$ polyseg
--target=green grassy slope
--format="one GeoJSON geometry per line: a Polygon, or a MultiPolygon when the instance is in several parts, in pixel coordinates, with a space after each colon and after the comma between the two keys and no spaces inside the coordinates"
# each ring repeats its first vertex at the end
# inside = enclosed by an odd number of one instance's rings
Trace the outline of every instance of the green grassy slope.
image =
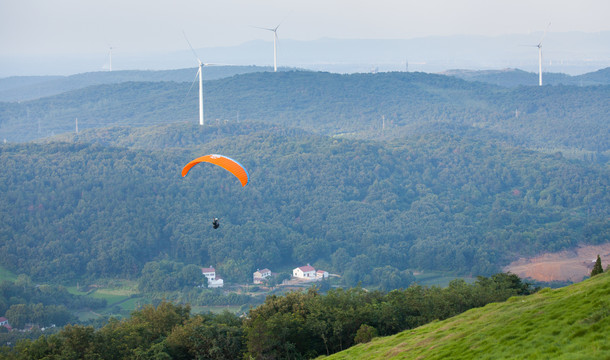
{"type": "Polygon", "coordinates": [[[330,359],[487,359],[520,358],[561,359],[610,358],[610,342],[608,338],[610,331],[610,274],[604,273],[593,278],[571,286],[555,290],[545,289],[531,296],[510,298],[507,302],[490,304],[482,308],[470,310],[460,315],[441,322],[436,322],[386,338],[378,338],[366,344],[361,344],[327,358],[330,359]]]}

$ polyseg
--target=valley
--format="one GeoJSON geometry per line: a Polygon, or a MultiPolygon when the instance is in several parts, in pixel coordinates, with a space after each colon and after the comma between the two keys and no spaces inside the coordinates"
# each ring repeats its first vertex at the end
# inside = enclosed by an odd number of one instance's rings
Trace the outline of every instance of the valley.
{"type": "MultiPolygon", "coordinates": [[[[0,179],[0,251],[2,284],[0,310],[18,329],[37,324],[49,334],[63,334],[65,324],[77,323],[85,329],[103,329],[108,322],[122,327],[158,311],[189,315],[188,321],[227,324],[238,335],[262,325],[271,339],[279,333],[264,311],[273,301],[290,302],[301,296],[323,318],[303,318],[293,325],[300,331],[337,331],[333,343],[316,342],[316,355],[343,350],[356,336],[389,335],[496,301],[537,291],[537,286],[563,286],[581,281],[590,274],[591,256],[610,257],[608,238],[610,204],[608,85],[513,87],[424,73],[337,74],[291,71],[240,73],[205,81],[206,124],[197,125],[196,94],[188,92],[189,82],[148,81],[159,73],[114,74],[143,77],[146,81],[113,82],[96,73],[96,84],[86,83],[83,76],[46,84],[58,94],[0,104],[0,179]],[[294,266],[308,264],[334,275],[327,281],[303,284],[251,284],[254,270],[268,268],[288,279],[294,266]],[[433,311],[394,323],[388,319],[371,326],[364,303],[375,302],[390,315],[408,298],[414,306],[427,297],[439,302],[433,311]],[[183,178],[179,172],[188,161],[205,154],[223,154],[239,161],[250,175],[246,186],[210,163],[196,166],[183,178]],[[360,321],[349,322],[329,299],[346,296],[363,308],[360,321]],[[203,288],[202,268],[214,265],[225,284],[222,289],[203,288]],[[259,324],[244,322],[237,316],[259,313],[259,324]],[[344,330],[331,330],[330,319],[346,326],[344,330]],[[217,230],[210,225],[214,217],[222,219],[217,230]],[[59,90],[71,81],[70,91],[59,90]]],[[[256,353],[261,340],[252,334],[234,351],[256,353]]],[[[279,343],[294,344],[305,354],[308,345],[280,338],[279,343]]],[[[271,345],[262,353],[293,351],[271,345]]],[[[15,341],[13,332],[1,338],[7,342],[15,341]]],[[[184,76],[180,70],[163,76],[184,76]]]]}

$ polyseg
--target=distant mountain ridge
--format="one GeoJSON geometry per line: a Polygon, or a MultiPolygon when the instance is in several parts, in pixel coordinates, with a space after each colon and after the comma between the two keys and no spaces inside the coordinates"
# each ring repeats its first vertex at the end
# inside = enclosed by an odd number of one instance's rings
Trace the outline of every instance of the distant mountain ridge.
{"type": "MultiPolygon", "coordinates": [[[[95,85],[112,84],[127,82],[163,82],[167,81],[180,82],[192,82],[197,79],[197,68],[185,68],[187,69],[164,70],[135,70],[109,71],[85,73],[66,76],[47,76],[13,77],[0,79],[0,102],[25,101],[54,95],[73,90],[95,85]]],[[[250,72],[273,71],[271,67],[243,66],[216,66],[204,68],[204,80],[212,80],[250,72]]]]}
{"type": "MultiPolygon", "coordinates": [[[[255,72],[205,82],[204,109],[206,123],[257,121],[302,129],[324,135],[357,138],[388,140],[410,134],[413,128],[425,124],[441,123],[474,126],[512,137],[517,145],[596,157],[603,156],[610,150],[610,140],[607,135],[610,123],[607,115],[610,111],[610,86],[531,86],[508,89],[485,83],[468,81],[445,75],[400,72],[369,74],[339,74],[303,71],[255,72]]],[[[198,122],[198,95],[189,82],[126,82],[93,86],[22,103],[0,103],[0,139],[10,142],[27,141],[52,135],[86,129],[113,126],[145,126],[189,121],[198,122]]]]}
{"type": "MultiPolygon", "coordinates": [[[[472,35],[435,36],[397,39],[361,39],[323,38],[305,41],[284,38],[280,31],[281,43],[278,53],[278,65],[285,67],[344,73],[379,71],[417,71],[435,73],[457,68],[472,69],[492,69],[517,68],[536,73],[538,66],[537,45],[542,35],[542,29],[536,32],[492,36],[472,35]]],[[[551,27],[545,38],[543,71],[552,73],[581,74],[610,66],[610,31],[590,33],[578,32],[554,32],[551,27]]],[[[25,75],[64,74],[97,71],[108,62],[106,48],[95,54],[48,55],[23,57],[0,58],[0,76],[25,75]],[[44,68],[46,73],[42,74],[34,72],[44,68]]],[[[270,37],[267,41],[259,40],[249,41],[233,46],[196,48],[197,53],[204,57],[206,62],[242,65],[273,66],[273,43],[270,37]]],[[[185,45],[181,51],[151,51],[147,53],[113,53],[114,70],[141,69],[159,70],[192,67],[194,63],[192,53],[185,45]]]]}
{"type": "MultiPolygon", "coordinates": [[[[456,77],[470,81],[478,81],[505,87],[530,86],[534,86],[538,85],[539,78],[537,73],[532,73],[517,69],[489,70],[465,70],[455,69],[442,72],[442,74],[456,77]]],[[[558,73],[543,73],[543,85],[573,85],[577,86],[606,85],[610,84],[610,67],[593,72],[574,76],[558,73]]]]}
{"type": "MultiPolygon", "coordinates": [[[[86,73],[64,76],[19,76],[0,79],[0,102],[26,101],[58,94],[95,85],[112,84],[127,82],[163,82],[167,81],[182,82],[191,82],[196,80],[196,68],[165,70],[135,70],[109,71],[86,73]]],[[[453,69],[439,73],[471,81],[478,81],[504,87],[529,86],[536,86],[538,82],[538,75],[518,69],[486,70],[473,70],[453,69]]],[[[543,83],[554,85],[560,84],[582,86],[610,84],[610,67],[593,72],[575,76],[559,73],[543,73],[543,83]]],[[[272,67],[245,66],[216,66],[204,68],[204,80],[216,80],[236,75],[254,72],[267,72],[272,71],[272,67]]],[[[281,67],[278,71],[294,71],[298,69],[281,67]]]]}

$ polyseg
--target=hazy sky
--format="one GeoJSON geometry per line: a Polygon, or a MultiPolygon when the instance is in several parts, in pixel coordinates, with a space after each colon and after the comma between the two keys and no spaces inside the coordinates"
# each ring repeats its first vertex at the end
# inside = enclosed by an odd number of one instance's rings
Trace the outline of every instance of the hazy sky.
{"type": "Polygon", "coordinates": [[[338,38],[412,38],[433,35],[471,34],[496,35],[544,31],[550,21],[550,32],[582,31],[591,32],[610,30],[610,0],[324,0],[77,0],[0,0],[0,57],[107,52],[110,45],[118,52],[130,53],[184,50],[185,44],[182,32],[185,31],[194,47],[232,46],[256,39],[272,40],[271,33],[253,27],[273,27],[282,22],[278,32],[280,39],[311,40],[325,37],[338,38]]]}

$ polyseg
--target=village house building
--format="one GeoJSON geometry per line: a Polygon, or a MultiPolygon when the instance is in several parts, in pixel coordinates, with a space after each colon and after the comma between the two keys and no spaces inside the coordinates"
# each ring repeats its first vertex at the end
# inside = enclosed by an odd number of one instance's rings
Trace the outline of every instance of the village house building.
{"type": "Polygon", "coordinates": [[[324,279],[329,277],[329,273],[327,271],[321,270],[317,270],[316,273],[316,278],[319,279],[324,279]]]}
{"type": "Polygon", "coordinates": [[[257,268],[257,271],[253,273],[253,283],[256,284],[261,284],[265,278],[269,277],[272,275],[271,270],[270,270],[266,268],[265,269],[259,270],[257,268]]]}
{"type": "Polygon", "coordinates": [[[216,276],[214,280],[208,280],[208,288],[222,288],[224,285],[224,281],[221,277],[217,276],[216,276]]]}
{"type": "Polygon", "coordinates": [[[315,270],[312,266],[308,265],[299,267],[294,269],[293,270],[293,277],[297,278],[308,279],[314,279],[315,277],[315,270]]]}
{"type": "Polygon", "coordinates": [[[208,268],[202,268],[202,275],[209,279],[208,280],[212,279],[212,281],[215,277],[215,270],[212,266],[208,268]]]}
{"type": "Polygon", "coordinates": [[[220,277],[216,275],[215,269],[212,266],[208,268],[202,268],[202,275],[206,277],[208,281],[208,288],[216,288],[223,287],[224,283],[223,279],[220,277]]]}
{"type": "Polygon", "coordinates": [[[10,331],[12,330],[12,328],[9,323],[8,319],[4,317],[0,317],[0,326],[4,327],[10,331]]]}

